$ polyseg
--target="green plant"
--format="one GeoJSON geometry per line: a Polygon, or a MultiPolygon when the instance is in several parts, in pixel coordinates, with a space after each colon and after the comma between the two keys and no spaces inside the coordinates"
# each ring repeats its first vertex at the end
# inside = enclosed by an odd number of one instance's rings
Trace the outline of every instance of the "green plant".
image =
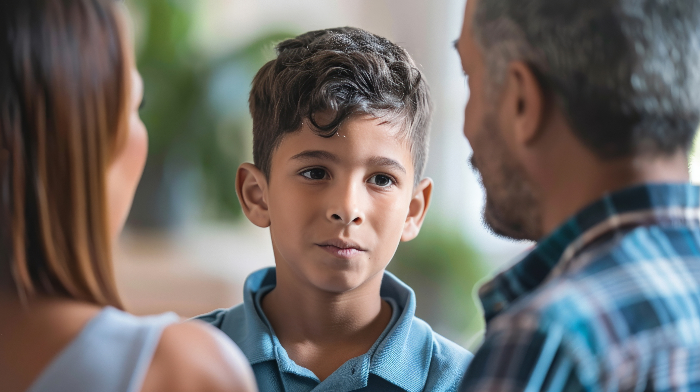
{"type": "Polygon", "coordinates": [[[465,342],[470,337],[483,329],[483,322],[479,309],[472,295],[475,284],[486,274],[480,255],[468,242],[460,230],[440,225],[435,222],[427,222],[416,239],[409,242],[401,243],[388,269],[414,289],[417,300],[417,316],[429,322],[435,330],[459,342],[465,342]]]}
{"type": "Polygon", "coordinates": [[[286,32],[275,32],[264,34],[238,49],[215,57],[203,52],[192,38],[192,30],[195,20],[197,2],[170,0],[141,0],[130,5],[143,21],[137,58],[137,65],[144,81],[145,103],[141,116],[149,131],[149,156],[143,180],[134,203],[134,216],[146,226],[166,226],[174,224],[173,215],[183,208],[177,200],[181,193],[201,194],[205,213],[218,219],[235,219],[241,215],[235,191],[235,174],[237,166],[248,156],[250,123],[247,107],[247,97],[253,76],[262,65],[273,56],[272,48],[274,43],[294,35],[286,32]],[[161,216],[149,220],[148,213],[161,216]],[[183,185],[187,178],[195,180],[183,185]],[[193,192],[191,188],[203,188],[193,192]]]}

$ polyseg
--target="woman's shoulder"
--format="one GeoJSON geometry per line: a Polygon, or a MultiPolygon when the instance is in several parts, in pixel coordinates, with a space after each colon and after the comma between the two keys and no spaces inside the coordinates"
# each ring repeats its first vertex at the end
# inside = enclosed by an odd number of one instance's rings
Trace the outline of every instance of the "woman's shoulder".
{"type": "Polygon", "coordinates": [[[247,360],[229,338],[215,328],[197,320],[169,325],[164,329],[143,385],[142,392],[159,391],[256,391],[253,374],[247,360]]]}

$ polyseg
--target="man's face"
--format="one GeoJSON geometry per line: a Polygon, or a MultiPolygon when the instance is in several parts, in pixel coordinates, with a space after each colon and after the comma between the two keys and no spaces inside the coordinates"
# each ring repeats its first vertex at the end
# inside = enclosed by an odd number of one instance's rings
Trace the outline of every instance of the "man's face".
{"type": "Polygon", "coordinates": [[[515,239],[538,240],[541,236],[541,217],[538,200],[536,193],[527,178],[525,171],[509,147],[512,132],[507,132],[500,113],[502,100],[499,91],[486,91],[491,87],[483,55],[472,34],[472,21],[478,0],[468,0],[462,32],[457,45],[465,75],[468,79],[470,94],[465,110],[464,134],[473,149],[473,154],[470,160],[473,169],[479,173],[486,195],[486,201],[483,214],[485,223],[496,234],[515,239]]]}
{"type": "Polygon", "coordinates": [[[340,293],[355,289],[374,277],[379,277],[393,256],[403,233],[413,193],[414,170],[409,144],[397,136],[397,129],[379,119],[368,117],[352,117],[344,122],[337,134],[329,138],[320,137],[305,124],[300,131],[286,135],[273,154],[269,178],[268,203],[271,235],[278,271],[292,275],[295,280],[327,292],[340,293]]]}

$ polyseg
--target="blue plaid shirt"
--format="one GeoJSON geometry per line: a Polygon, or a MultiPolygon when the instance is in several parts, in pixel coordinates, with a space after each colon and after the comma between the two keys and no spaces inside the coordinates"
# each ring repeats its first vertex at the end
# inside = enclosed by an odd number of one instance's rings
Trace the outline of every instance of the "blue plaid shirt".
{"type": "Polygon", "coordinates": [[[473,360],[462,384],[462,391],[681,391],[700,390],[700,188],[689,184],[650,184],[626,189],[609,195],[587,207],[542,241],[518,263],[485,285],[480,291],[487,327],[484,343],[473,360]]]}

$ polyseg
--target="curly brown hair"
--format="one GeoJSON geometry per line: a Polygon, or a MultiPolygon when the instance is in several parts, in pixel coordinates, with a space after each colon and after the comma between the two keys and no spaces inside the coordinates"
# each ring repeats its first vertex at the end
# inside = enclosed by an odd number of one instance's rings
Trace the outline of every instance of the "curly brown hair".
{"type": "Polygon", "coordinates": [[[269,178],[272,154],[285,134],[300,130],[303,120],[308,119],[320,136],[329,137],[336,133],[338,127],[349,117],[356,114],[366,114],[401,124],[402,135],[410,141],[416,184],[420,181],[427,157],[431,108],[429,89],[425,79],[406,50],[386,39],[358,28],[342,27],[309,32],[277,44],[277,58],[265,64],[258,72],[253,81],[249,101],[253,122],[254,164],[269,178]],[[328,111],[335,114],[330,122],[321,125],[316,122],[314,114],[328,111]]]}

